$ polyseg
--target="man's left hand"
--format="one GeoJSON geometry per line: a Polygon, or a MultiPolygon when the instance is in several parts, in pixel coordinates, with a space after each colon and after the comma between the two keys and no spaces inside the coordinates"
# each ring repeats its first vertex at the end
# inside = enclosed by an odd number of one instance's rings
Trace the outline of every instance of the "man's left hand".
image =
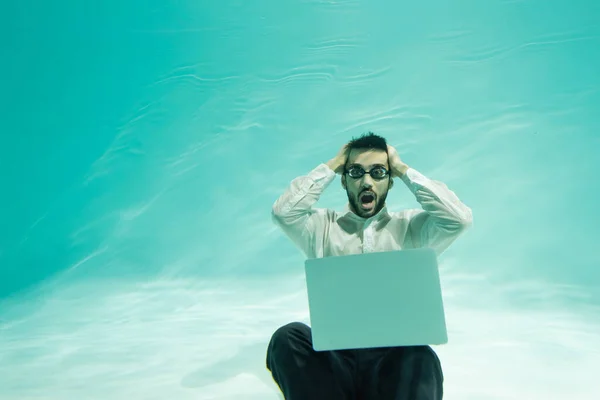
{"type": "Polygon", "coordinates": [[[388,151],[388,156],[391,172],[391,177],[400,177],[404,175],[409,168],[407,164],[402,161],[397,151],[393,146],[387,145],[388,151]]]}

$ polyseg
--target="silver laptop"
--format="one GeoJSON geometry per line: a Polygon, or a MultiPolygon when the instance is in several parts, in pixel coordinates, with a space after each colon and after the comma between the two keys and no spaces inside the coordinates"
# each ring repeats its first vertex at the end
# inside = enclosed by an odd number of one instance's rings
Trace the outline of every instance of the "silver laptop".
{"type": "Polygon", "coordinates": [[[415,249],[310,259],[305,260],[305,268],[313,346],[316,351],[399,346],[446,344],[448,339],[436,254],[431,248],[415,249]]]}

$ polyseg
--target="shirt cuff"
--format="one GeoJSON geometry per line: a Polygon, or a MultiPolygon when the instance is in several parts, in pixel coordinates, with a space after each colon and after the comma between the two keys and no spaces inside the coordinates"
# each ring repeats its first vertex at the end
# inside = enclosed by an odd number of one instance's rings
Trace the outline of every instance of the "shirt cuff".
{"type": "Polygon", "coordinates": [[[428,182],[428,178],[413,168],[409,168],[401,178],[405,183],[408,186],[412,189],[416,187],[414,185],[423,186],[428,182]]]}
{"type": "Polygon", "coordinates": [[[316,182],[323,181],[323,180],[328,181],[332,181],[335,177],[336,173],[326,164],[322,163],[312,170],[308,175],[312,179],[316,182]]]}

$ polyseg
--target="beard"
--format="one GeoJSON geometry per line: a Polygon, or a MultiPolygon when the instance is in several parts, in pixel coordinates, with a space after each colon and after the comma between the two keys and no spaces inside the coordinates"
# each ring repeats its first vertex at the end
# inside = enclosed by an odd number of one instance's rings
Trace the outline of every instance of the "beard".
{"type": "Polygon", "coordinates": [[[361,207],[361,203],[359,199],[361,192],[355,195],[346,190],[348,199],[350,203],[351,207],[355,214],[363,218],[368,218],[376,214],[384,207],[387,196],[387,191],[380,196],[376,196],[376,202],[373,208],[369,210],[365,210],[361,207]]]}

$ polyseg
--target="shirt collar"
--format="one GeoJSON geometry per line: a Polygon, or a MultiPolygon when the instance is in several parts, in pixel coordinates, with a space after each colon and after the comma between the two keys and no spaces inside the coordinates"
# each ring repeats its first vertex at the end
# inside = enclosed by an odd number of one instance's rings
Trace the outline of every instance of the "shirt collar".
{"type": "Polygon", "coordinates": [[[345,212],[344,216],[347,218],[365,223],[372,223],[377,222],[388,219],[389,215],[387,205],[382,208],[378,213],[368,218],[364,218],[359,216],[351,211],[349,203],[345,208],[345,212]]]}

